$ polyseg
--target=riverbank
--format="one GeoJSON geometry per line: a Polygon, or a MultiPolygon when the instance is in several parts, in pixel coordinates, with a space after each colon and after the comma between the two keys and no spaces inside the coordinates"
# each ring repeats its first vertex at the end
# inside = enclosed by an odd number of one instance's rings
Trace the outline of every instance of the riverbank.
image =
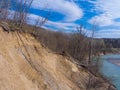
{"type": "Polygon", "coordinates": [[[113,55],[114,54],[106,54],[112,56],[112,57],[108,57],[107,60],[112,63],[116,65],[120,66],[120,55],[119,57],[120,54],[119,53],[115,53],[114,56],[113,55]]]}
{"type": "Polygon", "coordinates": [[[116,90],[120,90],[120,66],[118,66],[120,61],[120,54],[107,54],[109,55],[105,55],[101,56],[101,61],[100,59],[101,65],[101,66],[100,70],[101,74],[107,78],[111,83],[115,85],[116,89],[116,90]]]}
{"type": "Polygon", "coordinates": [[[120,66],[120,59],[116,59],[110,58],[109,60],[110,62],[119,66],[120,66]]]}

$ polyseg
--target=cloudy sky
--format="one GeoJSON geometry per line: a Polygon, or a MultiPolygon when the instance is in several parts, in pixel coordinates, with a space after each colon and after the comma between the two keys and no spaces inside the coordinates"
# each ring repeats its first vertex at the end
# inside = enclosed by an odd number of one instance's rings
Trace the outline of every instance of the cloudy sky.
{"type": "Polygon", "coordinates": [[[74,32],[76,27],[77,26],[81,24],[85,26],[90,33],[91,28],[95,23],[98,27],[95,33],[95,37],[100,38],[120,38],[120,0],[33,0],[33,2],[30,11],[29,19],[29,23],[33,24],[35,20],[39,17],[47,17],[49,16],[48,20],[43,27],[46,28],[54,30],[61,30],[65,32],[74,32]]]}

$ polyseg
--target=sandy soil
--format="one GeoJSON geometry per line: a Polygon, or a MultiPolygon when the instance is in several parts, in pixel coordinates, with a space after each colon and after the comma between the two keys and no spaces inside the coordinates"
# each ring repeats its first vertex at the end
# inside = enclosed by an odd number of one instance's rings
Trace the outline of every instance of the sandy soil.
{"type": "MultiPolygon", "coordinates": [[[[8,33],[3,31],[1,27],[0,30],[0,90],[86,90],[85,87],[86,87],[86,83],[88,83],[89,76],[88,71],[82,68],[78,68],[75,64],[71,62],[67,59],[69,57],[65,57],[54,53],[49,50],[41,45],[38,41],[34,39],[31,35],[22,33],[14,32],[8,33]]],[[[106,90],[105,87],[101,87],[101,89],[95,89],[96,90],[106,90]]],[[[90,89],[93,90],[95,90],[94,89],[90,89]]]]}

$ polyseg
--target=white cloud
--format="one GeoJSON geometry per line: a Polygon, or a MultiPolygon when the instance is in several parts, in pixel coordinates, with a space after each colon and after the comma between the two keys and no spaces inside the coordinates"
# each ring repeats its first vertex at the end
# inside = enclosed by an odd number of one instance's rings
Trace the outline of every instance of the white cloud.
{"type": "Polygon", "coordinates": [[[83,13],[82,9],[78,6],[76,5],[78,4],[73,3],[75,2],[64,0],[33,0],[32,7],[32,8],[39,9],[44,9],[44,8],[48,10],[52,10],[52,11],[60,13],[64,15],[65,15],[65,20],[63,21],[75,21],[79,19],[83,16],[83,13]]]}
{"type": "MultiPolygon", "coordinates": [[[[46,24],[42,26],[43,28],[48,29],[52,29],[52,31],[54,26],[55,28],[57,29],[53,29],[55,30],[64,30],[64,32],[70,32],[76,30],[76,28],[78,25],[73,23],[69,23],[55,22],[49,20],[45,23],[46,24]],[[52,28],[45,27],[47,26],[45,25],[49,26],[53,26],[52,28]]],[[[118,29],[109,29],[105,30],[107,29],[103,30],[105,29],[97,31],[96,30],[94,37],[97,38],[120,38],[120,30],[118,29]]],[[[28,18],[29,22],[28,20],[29,24],[34,24],[35,22],[36,19],[37,21],[38,17],[40,17],[42,21],[42,17],[32,14],[31,14],[28,16],[29,20],[28,18]]],[[[89,36],[90,37],[92,33],[92,31],[85,29],[87,36],[89,36]]]]}
{"type": "Polygon", "coordinates": [[[95,37],[98,38],[120,38],[120,30],[116,29],[110,29],[106,30],[101,30],[95,33],[95,37]]]}
{"type": "MultiPolygon", "coordinates": [[[[78,25],[74,23],[70,22],[69,23],[67,22],[56,22],[48,20],[47,20],[45,24],[40,27],[42,27],[46,29],[58,30],[65,30],[63,31],[68,32],[76,30],[76,28],[78,25]],[[54,29],[54,28],[55,28],[56,29],[54,29]]],[[[40,16],[33,14],[28,14],[27,17],[27,23],[32,25],[36,25],[35,24],[38,19],[38,17],[41,22],[44,18],[40,16]]],[[[14,17],[14,15],[15,11],[13,10],[9,10],[9,14],[8,18],[11,19],[15,18],[14,17]]],[[[39,26],[39,25],[38,24],[38,26],[39,26]]]]}
{"type": "Polygon", "coordinates": [[[95,11],[102,13],[101,14],[94,17],[90,20],[89,19],[89,23],[91,23],[91,24],[96,21],[96,23],[97,21],[99,25],[102,26],[116,25],[120,25],[120,23],[114,21],[115,19],[120,18],[120,0],[103,0],[91,1],[91,0],[89,1],[95,5],[95,11]]]}
{"type": "Polygon", "coordinates": [[[97,16],[92,17],[89,21],[89,23],[94,24],[94,23],[100,26],[108,26],[113,24],[114,22],[110,16],[105,13],[106,14],[102,14],[97,16]]]}
{"type": "MultiPolygon", "coordinates": [[[[71,31],[75,30],[75,29],[78,25],[73,23],[69,23],[57,22],[51,21],[49,20],[41,27],[46,28],[47,28],[47,30],[49,26],[52,27],[51,26],[55,28],[49,28],[49,29],[53,29],[56,28],[58,30],[66,30],[66,31],[70,30],[68,31],[73,30],[71,31]],[[46,26],[47,26],[48,27],[46,27],[46,26]]],[[[30,24],[34,25],[37,19],[40,18],[41,21],[43,17],[33,14],[29,14],[28,16],[28,20],[27,18],[29,24],[30,24]]]]}
{"type": "Polygon", "coordinates": [[[94,7],[93,10],[99,13],[101,13],[93,17],[89,20],[89,23],[93,24],[96,23],[101,27],[103,27],[102,29],[98,31],[95,35],[96,38],[120,38],[120,29],[115,27],[119,27],[120,26],[120,22],[115,21],[115,19],[120,18],[120,0],[96,0],[98,1],[89,0],[89,2],[95,5],[95,9],[94,7]],[[104,26],[108,27],[108,29],[105,29],[104,26]],[[114,27],[112,30],[110,27],[110,26],[114,27]]]}

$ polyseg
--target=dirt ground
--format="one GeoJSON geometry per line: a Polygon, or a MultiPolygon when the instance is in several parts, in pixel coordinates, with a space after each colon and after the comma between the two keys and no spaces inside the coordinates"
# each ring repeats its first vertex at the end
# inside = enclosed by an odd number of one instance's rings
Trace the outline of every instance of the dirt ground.
{"type": "MultiPolygon", "coordinates": [[[[82,69],[79,68],[73,63],[65,57],[54,53],[41,45],[35,38],[28,34],[21,33],[15,32],[11,32],[9,33],[2,30],[2,28],[0,28],[0,90],[86,90],[85,86],[88,81],[88,75],[89,75],[87,71],[81,68],[82,69]]],[[[106,89],[102,89],[100,90],[104,90],[106,89]]]]}

